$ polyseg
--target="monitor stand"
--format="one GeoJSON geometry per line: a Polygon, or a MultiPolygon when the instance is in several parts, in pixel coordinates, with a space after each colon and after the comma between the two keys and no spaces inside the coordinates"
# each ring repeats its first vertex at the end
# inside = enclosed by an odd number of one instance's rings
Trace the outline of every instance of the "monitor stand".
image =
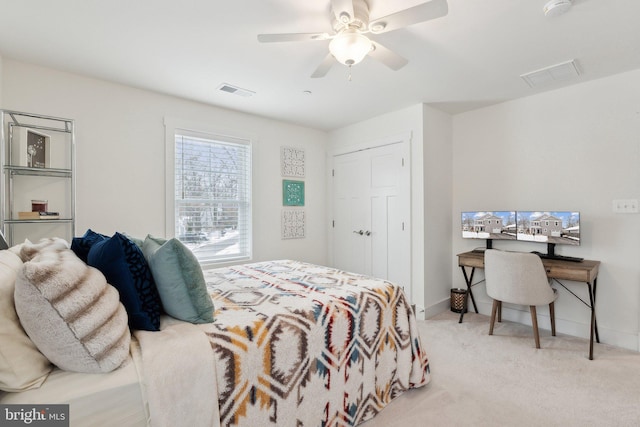
{"type": "Polygon", "coordinates": [[[550,258],[554,258],[556,257],[555,252],[555,244],[553,243],[547,243],[547,256],[550,258]]]}
{"type": "Polygon", "coordinates": [[[583,261],[583,258],[558,255],[555,254],[555,243],[547,243],[547,254],[542,254],[538,252],[533,252],[542,258],[547,259],[551,259],[568,261],[577,262],[583,261]]]}
{"type": "Polygon", "coordinates": [[[481,247],[473,249],[472,252],[479,253],[485,253],[483,252],[487,249],[492,249],[492,239],[486,239],[486,248],[483,248],[481,247]]]}

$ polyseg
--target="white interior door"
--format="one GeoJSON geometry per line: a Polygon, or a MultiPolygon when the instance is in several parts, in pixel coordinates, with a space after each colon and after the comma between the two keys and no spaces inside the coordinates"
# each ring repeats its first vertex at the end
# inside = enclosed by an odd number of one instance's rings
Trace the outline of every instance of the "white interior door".
{"type": "Polygon", "coordinates": [[[334,162],[334,237],[339,236],[339,244],[334,246],[334,266],[347,271],[358,272],[365,274],[370,267],[367,257],[366,240],[362,238],[369,227],[369,213],[367,207],[368,194],[364,194],[362,189],[366,187],[367,175],[365,164],[357,153],[353,153],[337,157],[334,162]]]}
{"type": "Polygon", "coordinates": [[[396,143],[346,154],[334,156],[333,188],[334,200],[333,234],[334,264],[338,268],[389,280],[404,286],[406,291],[410,293],[411,267],[410,249],[411,245],[410,220],[410,173],[408,163],[405,159],[408,152],[408,143],[396,143]]]}

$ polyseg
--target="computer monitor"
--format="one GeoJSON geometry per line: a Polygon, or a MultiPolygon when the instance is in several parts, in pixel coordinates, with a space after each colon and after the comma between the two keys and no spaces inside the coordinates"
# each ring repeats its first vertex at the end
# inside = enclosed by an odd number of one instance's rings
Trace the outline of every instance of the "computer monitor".
{"type": "Polygon", "coordinates": [[[463,238],[478,239],[485,239],[487,248],[492,248],[492,240],[516,240],[516,211],[469,211],[461,213],[461,229],[463,238]]]}
{"type": "Polygon", "coordinates": [[[580,245],[580,213],[573,211],[517,211],[516,216],[517,220],[517,240],[533,242],[546,243],[548,247],[547,254],[553,256],[555,244],[580,245]]]}

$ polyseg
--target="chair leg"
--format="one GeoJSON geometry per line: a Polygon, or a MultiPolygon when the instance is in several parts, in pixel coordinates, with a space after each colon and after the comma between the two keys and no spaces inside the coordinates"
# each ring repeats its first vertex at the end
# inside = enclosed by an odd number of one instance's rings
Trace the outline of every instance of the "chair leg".
{"type": "Polygon", "coordinates": [[[502,304],[502,301],[498,301],[498,322],[501,322],[502,304]]]}
{"type": "Polygon", "coordinates": [[[540,349],[540,342],[538,329],[537,318],[536,307],[534,306],[530,306],[531,317],[532,319],[532,323],[534,335],[536,346],[536,348],[540,349]]]}
{"type": "Polygon", "coordinates": [[[489,335],[493,335],[493,330],[496,316],[496,312],[500,302],[494,299],[493,302],[491,318],[490,325],[489,335]]]}
{"type": "Polygon", "coordinates": [[[554,302],[552,302],[549,304],[550,316],[551,324],[552,336],[556,336],[555,319],[555,315],[554,302]]]}

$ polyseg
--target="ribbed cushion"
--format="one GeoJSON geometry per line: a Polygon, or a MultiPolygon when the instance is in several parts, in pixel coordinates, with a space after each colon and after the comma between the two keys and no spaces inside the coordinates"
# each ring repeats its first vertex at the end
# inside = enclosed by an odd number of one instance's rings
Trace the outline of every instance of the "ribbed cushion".
{"type": "Polygon", "coordinates": [[[100,271],[85,264],[71,250],[51,247],[40,251],[24,264],[17,277],[15,291],[16,310],[24,329],[41,352],[53,363],[64,370],[89,373],[109,372],[119,367],[128,358],[130,338],[126,311],[120,302],[117,290],[108,284],[100,271]]]}

